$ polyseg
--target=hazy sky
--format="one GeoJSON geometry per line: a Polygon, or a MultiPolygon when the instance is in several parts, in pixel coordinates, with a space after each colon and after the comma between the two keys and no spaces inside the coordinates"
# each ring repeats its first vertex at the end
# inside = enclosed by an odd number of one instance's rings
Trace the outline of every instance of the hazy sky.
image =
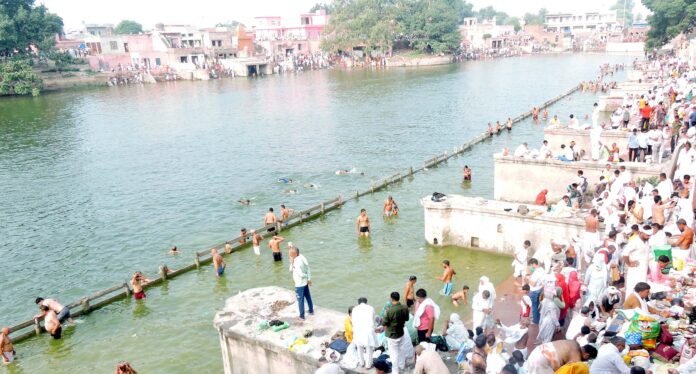
{"type": "MultiPolygon", "coordinates": [[[[233,20],[239,20],[250,25],[254,16],[279,15],[289,19],[296,18],[299,13],[306,12],[314,4],[323,0],[253,0],[249,1],[233,0],[197,0],[186,2],[167,0],[128,0],[106,1],[82,0],[37,0],[37,3],[43,3],[53,12],[61,16],[67,28],[79,28],[83,21],[87,23],[117,23],[123,19],[132,19],[143,24],[147,29],[159,22],[173,24],[190,24],[202,27],[211,26],[217,23],[233,20]]],[[[527,12],[535,12],[544,6],[552,12],[567,11],[605,10],[616,1],[608,0],[587,0],[579,1],[557,0],[468,0],[478,9],[489,5],[513,15],[521,15],[527,12]]],[[[639,4],[634,12],[638,10],[645,15],[648,11],[639,4]]]]}

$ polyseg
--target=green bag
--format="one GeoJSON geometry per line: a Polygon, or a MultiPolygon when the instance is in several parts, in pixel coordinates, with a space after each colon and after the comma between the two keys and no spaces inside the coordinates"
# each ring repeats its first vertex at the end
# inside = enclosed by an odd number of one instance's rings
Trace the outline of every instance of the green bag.
{"type": "Polygon", "coordinates": [[[656,246],[652,247],[653,252],[655,260],[656,260],[661,256],[663,255],[668,257],[670,262],[669,263],[662,271],[663,274],[669,274],[669,272],[672,267],[672,247],[669,245],[664,245],[660,246],[656,246]]]}

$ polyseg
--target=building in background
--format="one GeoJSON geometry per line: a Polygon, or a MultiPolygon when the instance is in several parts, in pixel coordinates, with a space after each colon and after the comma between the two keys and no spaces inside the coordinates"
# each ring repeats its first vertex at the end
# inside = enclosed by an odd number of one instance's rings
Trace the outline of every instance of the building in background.
{"type": "Polygon", "coordinates": [[[508,47],[508,43],[512,38],[515,33],[514,26],[510,25],[498,25],[496,17],[479,22],[477,18],[473,17],[468,17],[463,19],[463,24],[459,27],[462,38],[462,46],[469,50],[492,49],[499,49],[508,47]]]}
{"type": "Polygon", "coordinates": [[[285,24],[279,16],[267,16],[255,17],[255,23],[253,27],[254,43],[262,48],[265,52],[266,56],[283,55],[298,55],[314,53],[320,50],[321,37],[328,22],[329,17],[324,10],[319,10],[314,13],[309,13],[301,14],[289,23],[285,24]]]}
{"type": "Polygon", "coordinates": [[[547,31],[556,32],[562,32],[566,34],[572,34],[592,32],[606,32],[616,30],[620,25],[617,21],[617,11],[608,11],[606,12],[565,13],[559,13],[547,14],[544,25],[547,31]]]}

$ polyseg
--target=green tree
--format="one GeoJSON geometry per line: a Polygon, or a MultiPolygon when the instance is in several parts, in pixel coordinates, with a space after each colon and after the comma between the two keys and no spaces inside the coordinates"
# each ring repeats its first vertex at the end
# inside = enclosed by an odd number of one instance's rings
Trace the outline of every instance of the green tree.
{"type": "Polygon", "coordinates": [[[647,19],[650,25],[650,29],[647,34],[646,47],[650,49],[659,48],[681,33],[691,32],[696,26],[696,0],[643,0],[643,4],[653,13],[647,19]]]}
{"type": "Polygon", "coordinates": [[[322,3],[316,3],[315,5],[311,7],[309,11],[310,13],[314,13],[319,10],[323,10],[327,13],[325,14],[331,14],[331,6],[330,4],[322,3]]]}
{"type": "Polygon", "coordinates": [[[415,3],[410,14],[406,19],[405,32],[412,48],[422,52],[445,53],[450,53],[455,51],[459,46],[461,42],[461,35],[458,27],[461,21],[461,1],[449,0],[420,0],[415,3]]]}
{"type": "Polygon", "coordinates": [[[537,14],[527,13],[523,16],[526,25],[543,25],[545,22],[545,18],[549,11],[545,8],[541,8],[538,12],[537,14]]]}
{"type": "Polygon", "coordinates": [[[621,22],[627,26],[631,25],[633,21],[633,15],[632,13],[635,6],[634,0],[616,0],[615,4],[611,6],[611,10],[617,10],[617,21],[621,22]]]}
{"type": "Polygon", "coordinates": [[[138,34],[144,31],[141,24],[131,20],[123,20],[115,27],[114,32],[116,34],[123,35],[134,34],[138,34]]]}
{"type": "Polygon", "coordinates": [[[27,53],[32,45],[42,50],[47,50],[53,47],[55,42],[55,35],[63,31],[63,22],[60,17],[52,13],[43,5],[35,6],[35,0],[0,0],[0,55],[10,55],[27,53]]]}
{"type": "Polygon", "coordinates": [[[43,86],[43,81],[32,70],[30,63],[27,59],[10,59],[0,65],[0,95],[26,95],[30,94],[34,96],[38,96],[43,86]]]}

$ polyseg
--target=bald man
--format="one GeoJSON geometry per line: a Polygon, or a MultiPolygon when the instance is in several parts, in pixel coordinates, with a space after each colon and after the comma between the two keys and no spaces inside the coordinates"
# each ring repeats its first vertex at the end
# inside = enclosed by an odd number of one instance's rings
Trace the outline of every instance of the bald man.
{"type": "Polygon", "coordinates": [[[12,362],[16,353],[13,346],[12,341],[9,335],[11,330],[7,327],[3,327],[0,331],[0,352],[2,356],[3,363],[8,364],[12,362]]]}

